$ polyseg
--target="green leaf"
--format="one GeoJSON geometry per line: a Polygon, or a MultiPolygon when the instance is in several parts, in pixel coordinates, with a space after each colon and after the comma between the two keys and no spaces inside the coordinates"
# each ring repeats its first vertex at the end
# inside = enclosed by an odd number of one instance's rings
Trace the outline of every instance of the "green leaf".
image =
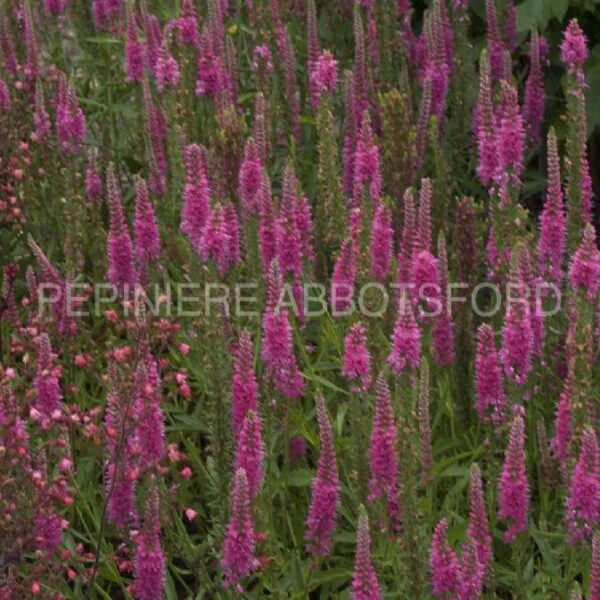
{"type": "Polygon", "coordinates": [[[299,469],[293,471],[289,474],[287,479],[290,486],[295,487],[309,487],[314,477],[314,473],[307,469],[299,469]]]}
{"type": "Polygon", "coordinates": [[[561,23],[566,13],[568,9],[569,4],[569,0],[551,0],[551,8],[553,16],[561,23]]]}
{"type": "Polygon", "coordinates": [[[549,0],[524,0],[526,1],[517,6],[517,29],[520,33],[529,31],[535,27],[544,30],[551,16],[550,12],[551,8],[549,0]]]}

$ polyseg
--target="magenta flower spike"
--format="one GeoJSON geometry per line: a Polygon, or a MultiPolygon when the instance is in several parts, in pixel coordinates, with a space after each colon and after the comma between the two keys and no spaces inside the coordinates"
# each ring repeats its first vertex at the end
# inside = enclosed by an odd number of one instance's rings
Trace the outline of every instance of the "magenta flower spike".
{"type": "Polygon", "coordinates": [[[72,88],[68,83],[64,74],[61,74],[59,79],[56,106],[56,126],[57,134],[61,151],[65,154],[76,154],[79,150],[84,141],[85,135],[85,117],[78,101],[76,94],[72,88]]]}
{"type": "Polygon", "coordinates": [[[13,77],[16,75],[18,68],[18,63],[14,40],[9,25],[8,17],[5,14],[0,19],[0,46],[2,58],[2,61],[7,72],[13,77]]]}
{"type": "Polygon", "coordinates": [[[342,370],[342,374],[349,379],[356,381],[352,391],[368,390],[371,382],[371,358],[368,348],[366,332],[364,326],[360,323],[354,323],[344,341],[344,362],[342,370]]]}
{"type": "Polygon", "coordinates": [[[7,84],[5,80],[0,76],[0,111],[7,113],[10,109],[11,105],[11,101],[10,92],[7,84]]]}
{"type": "Polygon", "coordinates": [[[516,88],[506,81],[502,79],[501,84],[500,103],[498,107],[496,118],[497,123],[496,144],[497,159],[498,161],[494,178],[500,189],[500,207],[506,206],[508,202],[508,186],[520,187],[521,183],[520,178],[524,168],[523,160],[524,152],[525,135],[522,116],[520,110],[516,88]]]}
{"type": "Polygon", "coordinates": [[[108,502],[107,511],[108,521],[121,530],[136,520],[135,494],[137,475],[137,459],[134,455],[133,448],[133,425],[126,418],[122,400],[116,393],[110,392],[106,399],[105,430],[114,434],[106,436],[107,463],[106,474],[106,493],[112,489],[108,502]],[[117,441],[120,434],[124,434],[120,450],[117,441]]]}
{"type": "Polygon", "coordinates": [[[262,166],[257,145],[253,138],[249,138],[245,145],[244,159],[240,167],[239,178],[239,191],[242,202],[242,214],[245,218],[250,215],[258,213],[260,210],[262,170],[262,166]]]}
{"type": "Polygon", "coordinates": [[[494,339],[494,330],[487,324],[481,324],[478,331],[477,351],[475,361],[475,407],[482,423],[492,422],[497,425],[501,424],[505,418],[506,397],[503,388],[503,381],[499,358],[494,339]]]}
{"type": "Polygon", "coordinates": [[[468,534],[463,544],[463,549],[460,567],[459,600],[480,600],[482,592],[485,570],[479,561],[477,551],[477,547],[475,541],[468,534]]]}
{"type": "Polygon", "coordinates": [[[62,398],[59,379],[60,369],[55,363],[56,356],[52,353],[52,349],[50,339],[46,333],[41,333],[39,340],[38,355],[36,365],[35,387],[36,389],[36,407],[44,416],[49,417],[53,415],[56,411],[60,411],[62,398]]]}
{"type": "Polygon", "coordinates": [[[352,71],[346,71],[344,81],[344,132],[343,155],[343,187],[344,193],[348,195],[352,194],[354,183],[354,157],[357,133],[356,112],[356,106],[354,86],[354,77],[352,71]]]}
{"type": "Polygon", "coordinates": [[[307,57],[307,71],[309,79],[309,89],[311,96],[311,101],[313,105],[313,109],[317,107],[318,93],[316,83],[313,79],[313,75],[320,52],[320,47],[318,37],[318,32],[317,13],[315,0],[309,0],[307,4],[306,17],[307,57]]]}
{"type": "Polygon", "coordinates": [[[588,57],[587,38],[579,26],[577,19],[571,19],[565,31],[562,43],[560,49],[560,59],[564,66],[571,72],[581,69],[584,65],[588,57]]]}
{"type": "Polygon", "coordinates": [[[255,557],[256,536],[251,511],[250,497],[247,476],[244,469],[239,469],[235,472],[231,497],[231,517],[227,527],[223,548],[223,556],[221,563],[225,577],[225,588],[231,587],[240,594],[243,590],[241,580],[251,574],[258,566],[258,561],[255,557]]]}
{"type": "Polygon", "coordinates": [[[288,398],[292,399],[301,396],[304,390],[304,381],[298,368],[294,351],[293,334],[289,319],[289,314],[287,310],[279,306],[283,291],[283,282],[277,259],[273,259],[267,281],[267,304],[263,317],[263,341],[261,354],[266,366],[266,375],[272,382],[276,390],[288,398]]]}
{"type": "Polygon", "coordinates": [[[369,491],[368,502],[373,502],[380,498],[385,500],[387,512],[392,528],[396,531],[400,526],[400,520],[402,512],[399,502],[399,473],[397,447],[397,431],[390,396],[390,391],[382,372],[376,382],[375,411],[371,433],[369,458],[370,468],[369,491]]]}
{"type": "Polygon", "coordinates": [[[378,281],[384,281],[388,276],[391,264],[393,245],[393,237],[392,218],[390,209],[383,204],[379,204],[376,209],[372,225],[371,236],[371,244],[370,249],[371,259],[370,274],[378,281]]]}
{"type": "Polygon", "coordinates": [[[216,204],[210,210],[202,234],[200,242],[200,250],[199,255],[203,261],[213,260],[216,265],[219,276],[223,277],[230,265],[230,236],[225,217],[225,212],[222,204],[216,204]]]}
{"type": "Polygon", "coordinates": [[[375,202],[380,199],[382,184],[380,171],[379,150],[374,139],[370,116],[368,112],[364,112],[361,126],[356,144],[356,148],[353,162],[354,166],[353,201],[355,207],[360,205],[363,189],[368,189],[371,200],[375,202]]]}
{"type": "Polygon", "coordinates": [[[407,187],[403,199],[404,203],[403,218],[403,223],[400,244],[400,250],[398,258],[398,271],[397,284],[409,284],[412,263],[417,244],[417,228],[416,213],[413,190],[407,187]]]}
{"type": "Polygon", "coordinates": [[[193,47],[197,47],[199,38],[198,33],[198,23],[196,9],[193,0],[182,0],[181,9],[181,14],[177,22],[178,40],[181,45],[186,44],[193,47]]]}
{"type": "Polygon", "coordinates": [[[44,96],[43,88],[40,81],[36,80],[35,101],[35,107],[33,116],[34,130],[31,135],[33,141],[39,144],[48,144],[51,130],[51,124],[50,117],[47,111],[44,96]]]}
{"type": "Polygon", "coordinates": [[[569,278],[571,285],[574,290],[583,292],[589,301],[593,301],[600,287],[600,252],[597,247],[596,238],[596,232],[593,224],[586,224],[583,234],[583,239],[574,256],[571,262],[569,270],[569,278]]]}
{"type": "Polygon", "coordinates": [[[297,193],[298,180],[289,162],[284,169],[283,176],[279,215],[277,223],[277,257],[283,275],[289,274],[296,277],[300,276],[303,270],[301,246],[302,242],[297,221],[297,193]]]}
{"type": "Polygon", "coordinates": [[[135,245],[136,255],[140,272],[147,273],[147,269],[149,261],[156,260],[160,257],[160,237],[155,212],[149,197],[148,190],[145,182],[141,177],[137,177],[135,182],[136,192],[135,217],[134,227],[135,235],[135,245]]]}
{"type": "Polygon", "coordinates": [[[316,556],[326,556],[330,553],[331,545],[331,538],[336,525],[337,513],[340,500],[340,487],[332,427],[322,397],[317,396],[315,400],[320,442],[320,453],[316,477],[313,481],[311,489],[311,502],[306,522],[307,528],[305,535],[307,551],[316,556]]]}
{"type": "Polygon", "coordinates": [[[351,310],[355,286],[356,272],[356,254],[352,239],[347,238],[343,243],[335,263],[332,278],[332,294],[331,303],[333,312],[333,316],[341,316],[351,310]]]}
{"type": "Polygon", "coordinates": [[[452,321],[451,307],[448,304],[449,277],[447,253],[445,238],[441,234],[438,239],[438,257],[437,261],[438,273],[438,278],[440,293],[440,309],[439,313],[435,318],[433,335],[434,355],[434,359],[439,366],[448,366],[454,363],[454,325],[452,321]]]}
{"type": "Polygon", "coordinates": [[[468,499],[469,507],[469,523],[467,532],[468,536],[472,539],[475,545],[478,561],[482,571],[487,571],[492,557],[492,540],[489,531],[489,525],[486,511],[480,467],[474,463],[471,467],[470,473],[468,499]]]}
{"type": "Polygon", "coordinates": [[[232,404],[231,414],[232,418],[232,426],[234,438],[238,436],[245,418],[249,411],[258,412],[258,386],[253,365],[253,346],[252,341],[247,331],[241,330],[238,340],[233,352],[234,361],[232,382],[231,386],[232,404]]]}
{"type": "Polygon", "coordinates": [[[537,247],[539,270],[540,277],[560,286],[563,276],[563,264],[566,241],[566,216],[564,211],[563,194],[561,183],[560,160],[558,153],[556,137],[553,130],[548,133],[547,148],[547,162],[548,182],[543,210],[540,216],[540,234],[537,247]]]}
{"type": "Polygon", "coordinates": [[[227,235],[228,243],[228,255],[229,267],[241,263],[240,234],[240,228],[238,214],[232,202],[227,202],[224,207],[224,219],[225,223],[224,227],[227,235]]]}
{"type": "Polygon", "coordinates": [[[492,99],[492,82],[490,72],[490,59],[487,52],[483,50],[480,61],[479,88],[474,127],[477,139],[478,157],[477,175],[484,186],[490,184],[496,173],[498,160],[496,148],[496,125],[494,117],[492,99]]]}
{"type": "Polygon", "coordinates": [[[392,370],[397,376],[401,375],[405,368],[418,368],[421,358],[421,336],[419,328],[415,318],[412,306],[404,292],[399,303],[397,320],[392,335],[392,348],[387,360],[392,370]]]}
{"type": "Polygon", "coordinates": [[[570,398],[569,383],[567,381],[561,394],[556,408],[555,427],[555,435],[553,439],[553,444],[554,454],[557,460],[564,465],[570,454],[569,447],[571,439],[571,417],[570,398]]]}
{"type": "Polygon", "coordinates": [[[147,496],[144,524],[135,541],[136,545],[136,551],[134,567],[134,596],[136,600],[155,600],[164,596],[165,574],[166,563],[165,554],[161,546],[160,533],[160,503],[157,490],[154,486],[147,496]]]}
{"type": "Polygon", "coordinates": [[[540,39],[537,30],[534,30],[531,36],[529,44],[529,54],[530,68],[525,87],[525,97],[523,111],[523,115],[528,142],[529,147],[535,147],[540,141],[540,135],[541,127],[544,116],[544,105],[545,97],[544,82],[541,64],[540,49],[540,39]]]}
{"type": "Polygon", "coordinates": [[[458,560],[455,553],[449,545],[447,539],[447,523],[446,519],[442,519],[436,526],[433,535],[429,561],[431,572],[432,593],[437,598],[458,598],[460,586],[460,569],[458,560]]]}
{"type": "Polygon", "coordinates": [[[567,526],[570,536],[569,543],[577,543],[585,537],[591,537],[595,527],[600,520],[600,458],[596,433],[594,429],[588,427],[581,436],[581,446],[578,460],[570,480],[568,495],[566,502],[566,518],[567,526]]]}
{"type": "Polygon", "coordinates": [[[504,67],[504,59],[505,47],[501,37],[496,7],[495,0],[486,0],[485,4],[486,8],[487,40],[490,63],[491,75],[492,81],[498,81],[503,77],[504,67]]]}
{"type": "Polygon", "coordinates": [[[255,499],[258,495],[264,475],[264,466],[265,450],[261,433],[262,427],[260,416],[253,410],[249,410],[245,416],[239,433],[239,437],[236,438],[236,449],[234,463],[235,471],[242,469],[246,472],[247,478],[249,495],[251,500],[255,499]]]}
{"type": "Polygon", "coordinates": [[[178,63],[169,50],[166,37],[159,49],[154,71],[158,90],[162,93],[166,88],[175,88],[179,83],[181,76],[178,63]]]}
{"type": "Polygon", "coordinates": [[[498,518],[509,521],[509,526],[505,533],[504,538],[505,543],[509,544],[513,542],[517,534],[526,531],[529,505],[529,486],[526,475],[525,454],[524,448],[525,434],[523,417],[517,412],[514,417],[511,427],[502,471],[499,484],[499,503],[498,518]]]}
{"type": "Polygon", "coordinates": [[[528,291],[526,283],[522,280],[519,265],[514,265],[511,270],[511,280],[509,284],[510,296],[507,307],[502,334],[502,346],[500,354],[506,377],[515,383],[524,384],[527,380],[532,367],[531,359],[533,350],[534,340],[532,325],[530,301],[527,296],[528,291]]]}
{"type": "Polygon", "coordinates": [[[356,541],[356,553],[352,583],[352,600],[381,600],[382,597],[379,584],[372,561],[371,552],[371,542],[369,530],[369,522],[367,514],[362,505],[358,519],[356,541]]]}
{"type": "Polygon", "coordinates": [[[259,245],[260,255],[262,268],[265,275],[269,270],[270,266],[277,253],[277,224],[271,189],[270,181],[266,169],[263,169],[261,180],[260,193],[259,245]]]}
{"type": "Polygon", "coordinates": [[[302,194],[298,196],[296,207],[296,221],[301,243],[301,254],[304,259],[310,262],[314,262],[315,256],[313,238],[313,221],[311,208],[306,195],[302,194]]]}
{"type": "Polygon", "coordinates": [[[196,144],[190,144],[184,148],[184,162],[186,174],[186,181],[184,189],[182,215],[180,227],[181,231],[187,235],[193,248],[198,254],[201,250],[201,243],[203,230],[207,220],[210,209],[211,188],[206,173],[206,149],[196,144]]]}
{"type": "Polygon", "coordinates": [[[428,177],[421,180],[421,188],[419,196],[418,228],[415,239],[415,249],[418,251],[423,251],[431,252],[432,248],[431,204],[432,194],[431,180],[428,177]]]}
{"type": "Polygon", "coordinates": [[[164,414],[161,407],[160,386],[156,361],[150,353],[148,353],[143,364],[139,365],[135,375],[137,393],[134,406],[136,426],[136,443],[138,447],[141,467],[155,464],[163,458],[165,450],[164,414]]]}
{"type": "Polygon", "coordinates": [[[88,162],[86,170],[86,195],[89,202],[92,203],[102,198],[103,191],[102,180],[97,168],[97,149],[90,149],[88,156],[88,162]]]}
{"type": "Polygon", "coordinates": [[[326,50],[320,54],[314,63],[310,75],[310,84],[312,91],[314,102],[317,103],[322,94],[328,93],[334,91],[337,85],[338,73],[338,62],[329,51],[326,50]]]}
{"type": "Polygon", "coordinates": [[[110,217],[110,226],[107,238],[108,280],[122,292],[127,285],[132,290],[137,282],[137,273],[134,265],[132,243],[125,219],[120,191],[112,165],[108,165],[106,182],[110,217]]]}
{"type": "Polygon", "coordinates": [[[126,13],[127,15],[126,33],[125,50],[125,65],[126,81],[131,82],[140,83],[143,77],[144,71],[144,51],[141,42],[139,41],[137,23],[135,15],[130,5],[128,5],[126,13]]]}

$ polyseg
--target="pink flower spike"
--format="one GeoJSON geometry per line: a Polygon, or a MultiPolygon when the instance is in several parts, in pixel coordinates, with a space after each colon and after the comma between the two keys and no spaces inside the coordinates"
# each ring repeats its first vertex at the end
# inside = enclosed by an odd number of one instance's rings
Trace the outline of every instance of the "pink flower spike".
{"type": "Polygon", "coordinates": [[[234,476],[231,498],[232,507],[230,520],[227,526],[226,535],[223,546],[223,556],[221,563],[225,577],[225,588],[233,586],[236,590],[241,591],[241,580],[251,574],[260,565],[255,557],[256,536],[252,519],[248,482],[246,473],[244,469],[238,469],[234,476]]]}
{"type": "Polygon", "coordinates": [[[509,520],[509,526],[504,536],[505,543],[509,544],[513,542],[518,533],[524,532],[527,528],[527,522],[529,502],[529,486],[526,475],[525,454],[524,450],[525,434],[523,417],[519,413],[515,413],[511,427],[499,486],[499,509],[498,513],[499,519],[509,520]]]}
{"type": "Polygon", "coordinates": [[[307,530],[305,535],[307,551],[314,555],[325,556],[330,553],[331,537],[335,527],[340,496],[340,488],[332,428],[326,410],[323,398],[319,396],[315,399],[320,442],[320,453],[316,477],[312,482],[311,502],[307,519],[307,530]]]}
{"type": "Polygon", "coordinates": [[[460,572],[458,560],[455,553],[449,545],[447,539],[447,523],[446,519],[442,519],[436,526],[433,535],[430,553],[430,563],[432,583],[432,593],[437,598],[458,598],[460,582],[460,572]]]}
{"type": "Polygon", "coordinates": [[[566,502],[566,516],[567,526],[570,536],[569,541],[574,544],[584,538],[592,535],[594,528],[600,520],[600,458],[596,433],[593,428],[587,428],[581,438],[581,448],[579,457],[570,481],[568,496],[566,502]]]}
{"type": "Polygon", "coordinates": [[[356,546],[356,553],[352,583],[352,600],[381,600],[382,597],[378,580],[372,562],[370,544],[369,521],[365,509],[361,506],[357,525],[356,546]]]}
{"type": "Polygon", "coordinates": [[[359,389],[365,391],[369,388],[371,381],[371,360],[368,348],[365,328],[359,323],[354,323],[344,341],[344,364],[342,370],[342,374],[350,380],[360,380],[361,385],[359,389]]]}

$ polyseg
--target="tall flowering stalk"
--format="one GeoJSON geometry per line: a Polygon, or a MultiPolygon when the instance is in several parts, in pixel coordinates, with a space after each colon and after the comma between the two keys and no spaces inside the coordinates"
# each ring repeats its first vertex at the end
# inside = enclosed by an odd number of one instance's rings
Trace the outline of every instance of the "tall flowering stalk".
{"type": "Polygon", "coordinates": [[[149,197],[148,190],[145,182],[141,177],[137,177],[135,181],[136,193],[135,216],[134,228],[135,234],[135,252],[140,273],[140,278],[143,282],[147,277],[148,264],[152,260],[157,260],[160,256],[160,236],[155,212],[149,197]]]}
{"type": "Polygon", "coordinates": [[[200,253],[203,228],[209,215],[211,190],[206,171],[205,149],[197,144],[190,144],[184,148],[184,163],[186,175],[186,180],[184,188],[182,215],[180,227],[181,231],[187,235],[194,250],[200,253]]]}
{"type": "Polygon", "coordinates": [[[427,485],[433,478],[433,464],[432,439],[429,407],[430,397],[429,366],[426,360],[421,361],[421,369],[419,383],[417,410],[417,416],[419,423],[419,455],[421,466],[422,479],[427,485]]]}
{"type": "Polygon", "coordinates": [[[522,279],[516,256],[511,271],[511,281],[508,288],[514,292],[509,297],[502,334],[503,341],[501,352],[501,357],[506,377],[518,384],[524,384],[527,380],[532,367],[531,359],[534,341],[531,317],[531,306],[528,298],[529,290],[527,285],[522,279]]]}
{"type": "Polygon", "coordinates": [[[475,122],[474,127],[477,140],[478,158],[477,174],[482,184],[486,185],[490,184],[496,172],[497,166],[497,161],[495,131],[495,124],[492,100],[492,80],[490,72],[490,60],[488,52],[483,50],[480,59],[479,90],[475,116],[475,122]]]}
{"type": "Polygon", "coordinates": [[[258,386],[253,366],[253,343],[247,331],[242,330],[233,351],[233,374],[231,386],[231,414],[234,439],[239,435],[245,418],[249,411],[258,412],[258,386]]]}
{"type": "Polygon", "coordinates": [[[293,343],[293,334],[289,319],[289,312],[280,306],[283,292],[283,281],[277,260],[274,259],[271,265],[268,276],[267,304],[263,317],[263,341],[261,353],[266,367],[266,375],[272,382],[276,390],[288,398],[296,398],[302,395],[304,388],[304,381],[297,365],[293,343]]]}
{"type": "Polygon", "coordinates": [[[594,528],[600,521],[600,457],[596,433],[593,428],[587,428],[581,438],[581,448],[578,460],[570,480],[569,491],[566,503],[566,521],[571,543],[577,542],[584,538],[592,535],[594,528]]]}
{"type": "Polygon", "coordinates": [[[400,526],[400,520],[402,512],[399,502],[399,472],[397,442],[397,431],[393,409],[391,404],[390,391],[382,372],[377,379],[375,402],[375,411],[370,440],[370,458],[369,503],[381,498],[385,498],[386,510],[392,529],[397,530],[400,526]]]}
{"type": "Polygon", "coordinates": [[[65,75],[62,73],[59,79],[56,104],[56,128],[61,150],[64,154],[74,154],[78,153],[84,141],[86,128],[85,117],[74,90],[68,82],[65,75]]]}
{"type": "Polygon", "coordinates": [[[482,422],[487,423],[492,422],[498,425],[504,421],[505,415],[506,398],[503,388],[503,381],[499,358],[494,339],[494,330],[487,324],[481,324],[478,330],[477,352],[475,362],[475,407],[482,422]]]}
{"type": "Polygon", "coordinates": [[[55,412],[60,410],[62,397],[60,389],[60,367],[55,364],[56,356],[52,353],[52,349],[50,339],[46,333],[41,333],[39,340],[38,355],[36,365],[35,387],[36,389],[36,407],[44,416],[48,417],[52,416],[55,412]]]}
{"type": "Polygon", "coordinates": [[[448,303],[449,280],[448,263],[446,244],[444,235],[438,236],[438,258],[437,262],[438,270],[438,278],[440,289],[440,309],[435,318],[433,335],[434,353],[434,358],[437,364],[441,366],[446,366],[451,365],[454,361],[454,325],[452,320],[451,307],[448,303]]]}
{"type": "Polygon", "coordinates": [[[125,53],[125,63],[124,67],[126,75],[126,81],[136,83],[140,83],[143,77],[144,71],[144,51],[141,42],[139,41],[136,17],[131,6],[128,4],[126,13],[127,17],[126,30],[125,53]]]}
{"type": "Polygon", "coordinates": [[[405,368],[418,368],[421,358],[421,334],[415,318],[412,306],[405,293],[404,293],[400,300],[397,319],[394,328],[392,336],[392,348],[387,360],[393,372],[399,376],[405,368]]]}
{"type": "Polygon", "coordinates": [[[530,68],[525,87],[525,98],[523,110],[523,115],[529,148],[536,146],[540,140],[540,132],[542,123],[544,116],[544,84],[540,52],[540,38],[536,29],[531,34],[529,45],[529,54],[530,68]]]}
{"type": "Polygon", "coordinates": [[[494,179],[499,188],[500,208],[507,207],[513,199],[514,190],[521,187],[521,176],[524,169],[523,159],[524,153],[525,133],[518,100],[517,88],[505,80],[501,80],[500,102],[496,114],[497,129],[496,140],[497,164],[494,179]]]}
{"type": "Polygon", "coordinates": [[[244,217],[259,212],[260,208],[260,198],[262,171],[262,166],[257,145],[254,138],[250,138],[246,144],[244,154],[244,159],[240,167],[239,178],[239,191],[242,202],[242,214],[244,217]]]}
{"type": "Polygon", "coordinates": [[[480,468],[475,462],[471,468],[470,472],[468,497],[469,507],[469,523],[467,532],[469,536],[474,542],[476,548],[478,560],[483,572],[487,571],[492,557],[492,540],[489,531],[489,525],[487,516],[483,491],[483,486],[480,468]]]}
{"type": "Polygon", "coordinates": [[[153,487],[149,492],[146,505],[144,524],[135,541],[136,547],[134,570],[135,579],[134,586],[134,597],[138,600],[152,600],[163,597],[164,592],[166,563],[165,554],[161,546],[160,533],[160,505],[157,488],[153,487]]]}
{"type": "Polygon", "coordinates": [[[334,316],[341,316],[350,310],[353,302],[352,297],[354,293],[356,273],[356,255],[355,244],[351,238],[347,238],[343,243],[336,260],[332,277],[332,294],[331,303],[334,316]]]}
{"type": "Polygon", "coordinates": [[[446,519],[442,519],[436,526],[433,535],[430,552],[430,560],[432,592],[435,597],[444,599],[448,598],[458,598],[460,586],[460,569],[458,559],[455,553],[449,545],[447,539],[447,523],[446,519]]]}
{"type": "Polygon", "coordinates": [[[556,136],[552,128],[547,137],[547,162],[548,182],[543,210],[540,216],[540,235],[537,248],[538,260],[538,270],[540,277],[560,286],[563,276],[563,266],[566,236],[566,219],[564,211],[560,166],[560,159],[558,153],[556,136]]]}
{"type": "Polygon", "coordinates": [[[412,264],[417,242],[417,229],[414,193],[411,188],[407,188],[403,197],[403,222],[400,243],[400,249],[398,257],[398,273],[397,282],[399,285],[409,283],[410,275],[412,268],[412,264]]]}
{"type": "MultiPolygon", "coordinates": [[[[134,411],[136,424],[135,437],[140,459],[140,467],[152,466],[162,459],[165,449],[164,415],[161,406],[160,383],[156,361],[148,349],[144,348],[146,350],[143,362],[138,365],[135,375],[136,396],[134,402],[134,411]]],[[[147,341],[140,346],[148,346],[147,341]]]]}
{"type": "Polygon", "coordinates": [[[501,36],[495,0],[486,0],[485,4],[486,12],[487,36],[488,52],[489,52],[492,81],[497,81],[502,78],[504,70],[504,58],[505,46],[501,36]]]}
{"type": "Polygon", "coordinates": [[[573,290],[582,292],[589,301],[593,301],[600,287],[600,252],[597,247],[596,240],[596,233],[593,225],[589,224],[585,227],[583,234],[583,239],[572,259],[569,270],[569,279],[573,290]]]}
{"type": "Polygon", "coordinates": [[[504,462],[499,484],[499,509],[498,513],[499,519],[509,520],[509,526],[505,533],[504,537],[505,543],[512,543],[517,535],[527,529],[527,521],[529,506],[529,486],[526,475],[525,454],[524,448],[525,434],[523,417],[517,412],[513,419],[508,440],[508,444],[505,454],[504,462]]]}
{"type": "Polygon", "coordinates": [[[258,561],[255,557],[256,536],[251,511],[249,486],[245,470],[241,468],[235,472],[231,497],[231,517],[227,526],[223,549],[223,555],[221,562],[225,577],[225,587],[233,587],[239,594],[243,591],[241,580],[251,574],[258,566],[258,561]]]}
{"type": "Polygon", "coordinates": [[[344,341],[344,362],[342,370],[342,374],[350,380],[357,380],[353,391],[368,390],[371,383],[371,358],[368,348],[366,332],[364,326],[360,323],[354,323],[351,327],[344,341]]]}
{"type": "Polygon", "coordinates": [[[586,82],[583,68],[588,56],[587,39],[576,19],[572,19],[566,28],[560,50],[560,58],[567,71],[566,97],[567,101],[567,129],[566,147],[568,159],[565,164],[567,168],[567,185],[566,189],[568,213],[567,227],[569,249],[573,251],[580,236],[581,229],[591,221],[592,203],[592,185],[587,150],[587,136],[585,94],[586,82]]]}
{"type": "Polygon", "coordinates": [[[371,232],[371,241],[370,250],[371,260],[370,273],[377,281],[384,281],[388,276],[391,264],[393,244],[393,238],[392,217],[390,209],[382,203],[377,206],[373,220],[371,232]]]}
{"type": "Polygon", "coordinates": [[[131,239],[125,218],[121,195],[113,166],[109,164],[106,182],[110,219],[110,226],[107,238],[108,280],[122,292],[128,286],[131,290],[137,283],[137,274],[133,260],[133,251],[131,239]]]}
{"type": "Polygon", "coordinates": [[[371,552],[371,543],[369,529],[369,521],[364,507],[361,506],[357,527],[356,546],[356,552],[352,582],[352,600],[381,600],[382,597],[379,584],[375,570],[372,563],[371,552]]]}
{"type": "Polygon", "coordinates": [[[316,479],[312,482],[311,502],[307,519],[307,530],[305,535],[307,551],[314,555],[325,556],[329,554],[331,545],[331,537],[335,528],[338,508],[340,500],[340,488],[337,464],[331,424],[325,408],[323,397],[317,396],[315,400],[319,430],[320,446],[320,454],[316,479]]]}
{"type": "Polygon", "coordinates": [[[257,498],[264,475],[264,464],[265,450],[261,433],[262,427],[260,416],[253,410],[248,410],[242,423],[237,442],[234,462],[235,470],[243,469],[246,472],[248,484],[248,489],[251,500],[257,498]]]}

